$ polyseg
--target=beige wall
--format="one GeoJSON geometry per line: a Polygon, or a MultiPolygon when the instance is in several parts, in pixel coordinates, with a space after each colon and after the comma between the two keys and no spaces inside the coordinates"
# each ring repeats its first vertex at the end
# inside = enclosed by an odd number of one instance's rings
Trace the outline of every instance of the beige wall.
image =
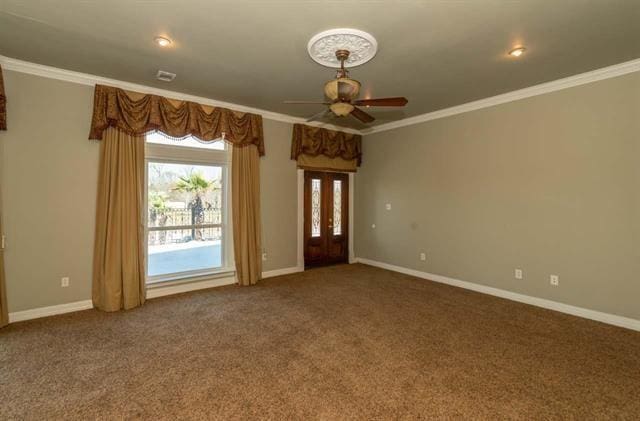
{"type": "MultiPolygon", "coordinates": [[[[92,87],[4,70],[8,103],[8,131],[0,135],[3,149],[1,167],[4,205],[3,214],[7,245],[5,253],[6,265],[8,305],[11,312],[90,299],[98,156],[98,143],[87,140],[90,122],[93,91],[92,87]],[[60,288],[61,276],[68,276],[72,279],[69,288],[60,288]]],[[[296,226],[290,222],[296,220],[296,170],[294,161],[289,160],[289,150],[292,128],[290,124],[266,120],[264,124],[266,155],[261,162],[263,223],[263,240],[268,256],[263,270],[270,270],[296,266],[296,226]]]]}
{"type": "Polygon", "coordinates": [[[640,72],[620,77],[407,127],[365,136],[363,144],[363,164],[356,178],[356,256],[614,314],[640,319],[640,72]],[[561,276],[558,288],[549,285],[549,274],[561,276]],[[524,269],[524,280],[514,280],[514,268],[524,269]],[[419,261],[419,252],[427,252],[427,262],[419,261]],[[384,210],[386,202],[392,205],[391,211],[384,210]]]}
{"type": "Polygon", "coordinates": [[[90,279],[91,273],[98,159],[98,144],[87,140],[91,113],[92,91],[90,87],[5,71],[5,85],[8,102],[8,131],[1,135],[4,149],[2,166],[4,222],[7,245],[5,252],[8,305],[10,312],[89,299],[91,287],[90,279]],[[70,288],[60,288],[61,276],[70,276],[70,288]]]}
{"type": "Polygon", "coordinates": [[[263,271],[294,267],[297,263],[297,175],[296,162],[290,159],[291,141],[293,124],[264,119],[264,129],[266,153],[261,162],[261,204],[263,239],[263,248],[269,258],[263,264],[263,271]]]}
{"type": "MultiPolygon", "coordinates": [[[[355,239],[358,256],[629,317],[640,318],[640,131],[640,74],[634,74],[365,137],[363,165],[356,178],[355,239]],[[548,274],[560,274],[560,287],[549,287],[548,274]],[[513,280],[513,268],[523,268],[525,280],[513,280]],[[425,263],[418,259],[421,250],[429,256],[425,263]],[[391,211],[384,210],[384,203],[392,203],[391,211]]],[[[10,312],[89,299],[94,227],[98,145],[87,140],[93,88],[4,70],[9,106],[9,132],[0,133],[5,231],[7,236],[6,265],[10,312]],[[71,287],[60,288],[61,276],[71,276],[71,287]]],[[[289,157],[291,124],[264,120],[267,153],[261,164],[263,243],[268,256],[264,271],[296,266],[296,167],[289,157]]]]}

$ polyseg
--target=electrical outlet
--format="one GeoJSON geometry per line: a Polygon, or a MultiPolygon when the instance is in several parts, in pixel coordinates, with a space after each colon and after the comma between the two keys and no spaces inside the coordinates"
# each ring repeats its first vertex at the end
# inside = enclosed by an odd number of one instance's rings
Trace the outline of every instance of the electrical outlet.
{"type": "Polygon", "coordinates": [[[385,206],[386,210],[391,210],[391,204],[389,203],[388,202],[385,206]]]}
{"type": "Polygon", "coordinates": [[[553,286],[558,286],[559,284],[559,276],[557,275],[550,275],[550,284],[553,286]]]}
{"type": "Polygon", "coordinates": [[[426,253],[420,253],[420,260],[422,261],[426,261],[426,253]]]}
{"type": "Polygon", "coordinates": [[[262,254],[262,260],[265,261],[267,260],[267,254],[268,253],[264,252],[262,254]]]}
{"type": "Polygon", "coordinates": [[[515,269],[515,274],[514,272],[515,279],[523,279],[523,271],[520,269],[515,269]]]}
{"type": "Polygon", "coordinates": [[[68,287],[70,282],[70,281],[69,277],[62,277],[61,280],[61,287],[68,287]]]}

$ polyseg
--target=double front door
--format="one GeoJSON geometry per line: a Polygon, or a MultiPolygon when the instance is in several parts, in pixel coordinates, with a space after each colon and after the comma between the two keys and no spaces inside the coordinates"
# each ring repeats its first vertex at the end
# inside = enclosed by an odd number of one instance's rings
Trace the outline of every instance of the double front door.
{"type": "Polygon", "coordinates": [[[340,173],[305,171],[304,184],[304,249],[305,267],[309,267],[340,263],[346,263],[348,259],[348,196],[349,182],[348,174],[340,173]]]}

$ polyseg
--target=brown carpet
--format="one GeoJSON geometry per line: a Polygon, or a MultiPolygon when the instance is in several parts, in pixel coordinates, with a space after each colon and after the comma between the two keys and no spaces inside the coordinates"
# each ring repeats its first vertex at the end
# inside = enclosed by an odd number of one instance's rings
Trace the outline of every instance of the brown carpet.
{"type": "Polygon", "coordinates": [[[619,328],[362,265],[330,267],[267,280],[254,287],[226,287],[151,300],[142,309],[110,314],[92,310],[14,324],[0,331],[0,419],[284,419],[412,419],[417,418],[638,419],[640,415],[640,333],[619,328]]]}

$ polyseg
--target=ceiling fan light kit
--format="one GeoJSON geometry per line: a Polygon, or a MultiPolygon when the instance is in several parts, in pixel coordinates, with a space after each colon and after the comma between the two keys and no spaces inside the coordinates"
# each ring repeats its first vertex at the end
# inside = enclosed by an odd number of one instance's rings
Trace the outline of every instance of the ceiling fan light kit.
{"type": "Polygon", "coordinates": [[[354,109],[355,108],[352,104],[344,102],[338,102],[331,104],[329,107],[333,113],[340,117],[346,116],[350,114],[354,109]]]}
{"type": "Polygon", "coordinates": [[[364,123],[370,123],[376,119],[356,106],[392,106],[397,107],[406,105],[408,101],[403,97],[367,99],[356,99],[360,93],[361,83],[349,77],[349,71],[345,68],[361,65],[372,59],[377,51],[377,43],[374,37],[365,32],[352,29],[334,29],[317,34],[309,41],[308,51],[313,60],[322,65],[333,68],[338,68],[335,79],[326,82],[324,86],[325,97],[332,102],[316,101],[285,101],[285,103],[300,104],[318,104],[327,105],[328,109],[311,117],[308,121],[325,116],[329,110],[335,115],[339,117],[350,115],[364,123]]]}
{"type": "Polygon", "coordinates": [[[342,88],[344,92],[345,89],[342,84],[348,85],[348,89],[350,90],[351,94],[349,99],[357,97],[359,95],[361,84],[356,80],[345,78],[338,78],[325,83],[324,90],[325,96],[329,99],[333,101],[338,100],[340,96],[339,87],[343,87],[342,88]]]}

